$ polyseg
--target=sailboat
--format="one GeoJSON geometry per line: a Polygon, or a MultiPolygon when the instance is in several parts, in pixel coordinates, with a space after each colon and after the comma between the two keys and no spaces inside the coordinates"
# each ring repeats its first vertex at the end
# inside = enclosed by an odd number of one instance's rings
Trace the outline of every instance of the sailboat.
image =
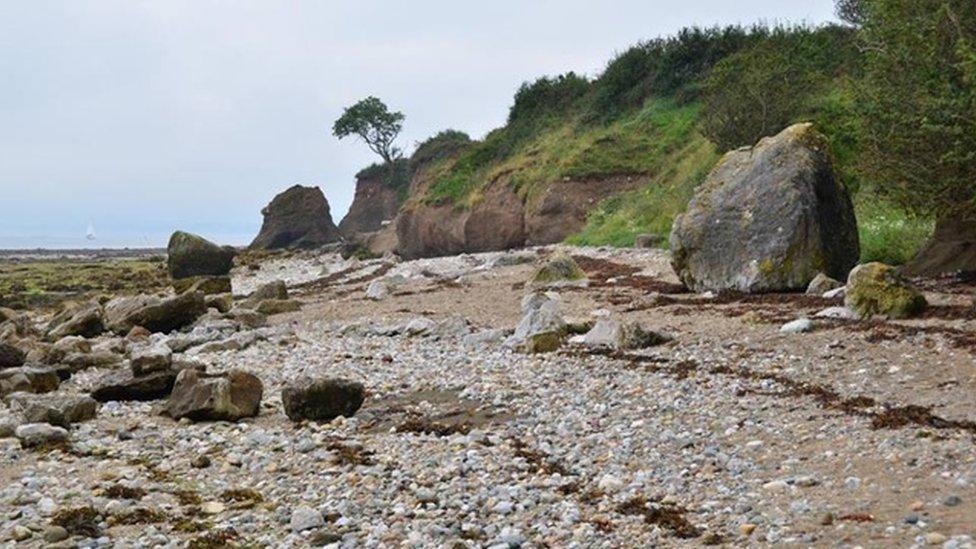
{"type": "Polygon", "coordinates": [[[96,234],[93,222],[90,221],[86,233],[86,239],[93,242],[96,238],[96,234]]]}

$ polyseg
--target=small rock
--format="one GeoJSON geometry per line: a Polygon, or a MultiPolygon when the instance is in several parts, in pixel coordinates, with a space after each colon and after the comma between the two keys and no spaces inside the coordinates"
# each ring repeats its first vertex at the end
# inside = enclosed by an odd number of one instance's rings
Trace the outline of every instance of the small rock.
{"type": "Polygon", "coordinates": [[[60,526],[50,526],[44,530],[43,537],[44,541],[48,543],[56,543],[65,540],[69,537],[68,531],[64,528],[60,526]]]}
{"type": "Polygon", "coordinates": [[[956,495],[949,495],[943,502],[944,506],[953,507],[960,505],[962,503],[962,499],[956,495]]]}
{"type": "Polygon", "coordinates": [[[941,545],[945,543],[948,538],[944,535],[938,532],[932,532],[925,535],[925,540],[928,545],[941,545]]]}
{"type": "Polygon", "coordinates": [[[18,426],[15,431],[15,435],[20,441],[22,446],[26,448],[39,446],[44,444],[66,442],[68,439],[68,432],[65,428],[50,425],[46,423],[31,423],[18,426]]]}
{"type": "Polygon", "coordinates": [[[784,325],[780,328],[780,332],[786,334],[797,334],[810,332],[814,327],[813,322],[807,318],[800,318],[784,325]]]}
{"type": "Polygon", "coordinates": [[[742,535],[747,537],[752,535],[755,530],[756,530],[757,526],[756,524],[749,523],[745,523],[739,526],[739,530],[742,535]]]}
{"type": "Polygon", "coordinates": [[[324,525],[324,519],[321,513],[317,510],[307,506],[302,505],[295,508],[291,513],[290,526],[291,530],[296,533],[320,527],[324,525]]]}
{"type": "Polygon", "coordinates": [[[203,503],[200,508],[202,513],[209,515],[215,515],[224,512],[226,507],[223,503],[215,501],[209,501],[203,503]]]}
{"type": "Polygon", "coordinates": [[[27,540],[31,538],[33,534],[30,529],[20,525],[17,525],[12,529],[11,534],[12,539],[19,542],[27,540]]]}

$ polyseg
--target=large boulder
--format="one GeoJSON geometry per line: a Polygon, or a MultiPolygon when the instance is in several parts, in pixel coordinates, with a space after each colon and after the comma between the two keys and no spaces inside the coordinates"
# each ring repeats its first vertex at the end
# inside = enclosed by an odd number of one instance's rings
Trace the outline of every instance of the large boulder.
{"type": "Polygon", "coordinates": [[[506,342],[507,346],[525,353],[543,353],[555,351],[562,345],[568,334],[566,323],[562,315],[561,303],[558,294],[535,292],[524,297],[521,303],[521,307],[523,316],[514,333],[506,342]]]}
{"type": "Polygon", "coordinates": [[[136,326],[140,326],[152,332],[169,332],[191,324],[207,311],[204,295],[200,292],[188,292],[171,298],[163,299],[147,296],[124,297],[116,298],[108,302],[105,307],[105,315],[108,328],[121,335],[126,334],[136,326]]]}
{"type": "Polygon", "coordinates": [[[763,139],[755,147],[739,149],[726,154],[698,190],[686,213],[676,218],[670,238],[673,267],[684,284],[694,291],[725,290],[760,292],[804,290],[820,271],[835,279],[843,279],[859,259],[859,240],[853,207],[848,193],[835,175],[825,139],[807,123],[788,128],[775,137],[763,139]]]}
{"type": "Polygon", "coordinates": [[[28,366],[0,370],[0,397],[15,392],[46,393],[56,390],[60,386],[61,379],[55,368],[28,366]]]}
{"type": "Polygon", "coordinates": [[[226,246],[222,247],[199,236],[181,231],[177,231],[172,234],[167,247],[168,258],[167,262],[170,274],[173,279],[180,279],[199,276],[224,276],[230,272],[236,252],[232,247],[226,246]]]}
{"type": "Polygon", "coordinates": [[[105,331],[102,309],[98,303],[91,303],[72,311],[63,316],[61,315],[52,320],[49,326],[48,337],[52,340],[57,340],[69,336],[78,336],[88,338],[94,337],[105,331]]]}
{"type": "Polygon", "coordinates": [[[293,248],[304,249],[315,248],[341,240],[340,232],[333,222],[329,205],[319,187],[307,187],[295,185],[274,198],[268,206],[262,210],[264,221],[259,234],[249,246],[253,249],[274,249],[293,248]]]}
{"type": "Polygon", "coordinates": [[[158,371],[143,375],[136,376],[129,370],[112,372],[99,381],[99,385],[90,395],[98,402],[119,401],[150,401],[165,398],[172,392],[178,372],[171,370],[158,371]]]}
{"type": "Polygon", "coordinates": [[[282,389],[281,397],[286,415],[293,421],[309,420],[318,421],[330,421],[340,416],[351,417],[362,406],[365,396],[365,388],[361,383],[340,379],[320,379],[304,378],[289,384],[282,389]]]}
{"type": "Polygon", "coordinates": [[[530,284],[536,286],[555,286],[569,284],[576,284],[586,281],[586,275],[575,260],[568,254],[560,252],[552,255],[534,274],[530,284]]]}
{"type": "Polygon", "coordinates": [[[861,265],[852,270],[848,279],[845,305],[862,318],[870,318],[876,314],[899,319],[917,316],[926,308],[927,302],[924,296],[900,276],[894,267],[875,262],[861,265]]]}
{"type": "Polygon", "coordinates": [[[187,369],[180,372],[163,412],[173,419],[187,418],[193,421],[236,421],[243,418],[256,416],[258,414],[264,387],[258,377],[236,369],[223,374],[205,374],[193,369],[187,369]]]}

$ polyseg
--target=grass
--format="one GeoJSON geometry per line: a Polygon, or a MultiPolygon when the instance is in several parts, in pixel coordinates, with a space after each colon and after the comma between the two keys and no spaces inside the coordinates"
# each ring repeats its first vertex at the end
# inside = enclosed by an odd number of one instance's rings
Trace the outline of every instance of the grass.
{"type": "Polygon", "coordinates": [[[426,204],[450,204],[463,208],[476,204],[484,187],[491,181],[505,180],[524,198],[529,199],[545,184],[562,180],[585,181],[620,176],[650,176],[662,170],[672,159],[672,155],[684,149],[696,134],[695,127],[700,107],[696,104],[678,106],[669,100],[652,100],[642,109],[609,125],[583,123],[575,119],[552,121],[512,149],[503,130],[496,131],[469,149],[450,165],[443,168],[423,199],[426,204]]]}
{"type": "Polygon", "coordinates": [[[575,245],[630,247],[638,234],[656,234],[666,238],[670,233],[674,218],[685,210],[698,184],[702,182],[719,158],[714,148],[702,137],[696,133],[684,147],[670,156],[667,168],[652,178],[651,183],[643,188],[604,200],[588,217],[587,222],[581,232],[568,238],[567,243],[575,245]]]}
{"type": "Polygon", "coordinates": [[[862,263],[876,261],[893,265],[901,265],[911,260],[934,231],[934,221],[912,216],[897,206],[867,191],[862,191],[855,199],[855,207],[857,215],[860,240],[862,263]]]}

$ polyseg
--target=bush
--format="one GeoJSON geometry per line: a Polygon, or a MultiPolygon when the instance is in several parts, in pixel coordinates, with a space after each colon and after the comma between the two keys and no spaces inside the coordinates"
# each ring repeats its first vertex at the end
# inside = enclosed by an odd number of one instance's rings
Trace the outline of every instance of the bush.
{"type": "Polygon", "coordinates": [[[440,132],[434,136],[418,144],[410,160],[413,169],[440,160],[453,156],[471,144],[470,136],[463,132],[449,129],[440,132]]]}
{"type": "Polygon", "coordinates": [[[558,116],[566,113],[573,109],[589,89],[590,84],[589,80],[570,71],[569,73],[555,77],[542,77],[531,83],[523,83],[515,94],[514,103],[509,112],[508,119],[508,125],[525,125],[537,123],[549,116],[558,116]]]}

